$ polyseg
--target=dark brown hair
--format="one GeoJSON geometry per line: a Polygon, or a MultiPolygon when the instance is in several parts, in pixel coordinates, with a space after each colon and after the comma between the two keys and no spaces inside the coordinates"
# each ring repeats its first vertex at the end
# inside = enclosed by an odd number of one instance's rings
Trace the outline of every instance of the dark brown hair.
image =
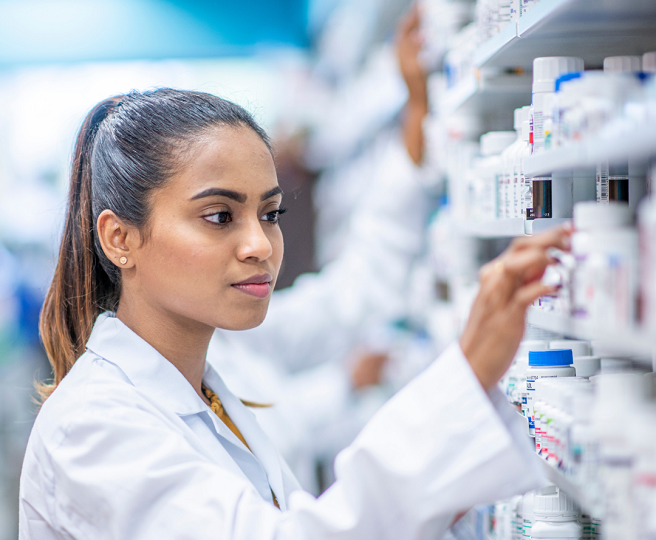
{"type": "Polygon", "coordinates": [[[107,99],[95,106],[86,117],[77,138],[72,165],[67,212],[57,266],[41,312],[40,333],[54,373],[53,383],[36,385],[43,400],[53,391],[83,352],[97,316],[104,311],[116,311],[121,291],[121,271],[106,256],[101,248],[96,229],[98,214],[109,208],[121,219],[141,229],[147,224],[149,213],[148,198],[151,191],[162,186],[175,171],[181,155],[202,134],[216,126],[247,127],[256,132],[270,149],[269,139],[249,113],[234,103],[209,94],[165,88],[145,93],[136,92],[107,99]]]}

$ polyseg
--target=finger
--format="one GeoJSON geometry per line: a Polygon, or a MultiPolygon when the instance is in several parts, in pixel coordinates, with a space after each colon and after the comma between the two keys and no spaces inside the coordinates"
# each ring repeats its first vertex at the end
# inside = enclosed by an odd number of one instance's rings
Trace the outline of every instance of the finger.
{"type": "Polygon", "coordinates": [[[546,295],[555,293],[555,289],[551,286],[543,285],[540,281],[535,281],[518,289],[513,296],[513,301],[518,308],[524,311],[539,298],[546,295]]]}
{"type": "Polygon", "coordinates": [[[419,9],[417,4],[415,3],[408,11],[406,15],[402,18],[399,29],[399,34],[406,35],[412,32],[418,28],[420,23],[420,14],[419,9]]]}
{"type": "Polygon", "coordinates": [[[515,278],[518,286],[540,278],[544,272],[547,266],[556,262],[547,251],[539,248],[532,248],[520,252],[507,254],[502,258],[506,270],[511,277],[515,278]]]}
{"type": "Polygon", "coordinates": [[[528,237],[516,238],[511,245],[511,250],[520,250],[535,247],[544,249],[553,248],[561,249],[568,252],[570,248],[570,237],[572,232],[570,224],[554,228],[534,236],[528,237]]]}

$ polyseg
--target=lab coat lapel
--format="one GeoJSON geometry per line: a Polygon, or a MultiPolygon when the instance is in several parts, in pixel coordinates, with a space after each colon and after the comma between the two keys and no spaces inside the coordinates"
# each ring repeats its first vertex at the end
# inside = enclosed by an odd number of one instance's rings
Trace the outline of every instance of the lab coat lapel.
{"type": "Polygon", "coordinates": [[[270,485],[277,498],[281,511],[287,510],[286,497],[279,455],[275,447],[268,437],[260,427],[251,411],[246,408],[241,401],[230,392],[221,378],[208,362],[206,369],[204,379],[207,385],[217,394],[230,418],[239,429],[254,455],[260,462],[266,473],[270,485]]]}

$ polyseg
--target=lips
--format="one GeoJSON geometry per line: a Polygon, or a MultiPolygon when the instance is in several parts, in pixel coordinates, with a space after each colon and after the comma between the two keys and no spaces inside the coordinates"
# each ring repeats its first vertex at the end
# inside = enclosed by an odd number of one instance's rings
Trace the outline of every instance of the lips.
{"type": "Polygon", "coordinates": [[[232,284],[232,287],[242,292],[258,298],[265,298],[271,293],[271,286],[272,276],[268,274],[263,274],[259,275],[256,275],[238,283],[232,284]]]}

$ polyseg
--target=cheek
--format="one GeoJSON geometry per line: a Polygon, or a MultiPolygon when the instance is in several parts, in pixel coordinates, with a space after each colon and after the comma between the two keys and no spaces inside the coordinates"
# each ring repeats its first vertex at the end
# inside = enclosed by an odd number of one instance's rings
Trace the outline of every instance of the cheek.
{"type": "Polygon", "coordinates": [[[142,266],[149,276],[143,276],[157,288],[161,287],[169,292],[177,291],[176,297],[185,297],[192,301],[195,297],[199,298],[219,289],[227,264],[225,254],[227,249],[217,237],[210,240],[196,229],[182,225],[177,227],[162,227],[149,241],[149,249],[142,266]]]}
{"type": "Polygon", "coordinates": [[[272,246],[272,254],[271,256],[272,262],[275,266],[276,270],[276,273],[278,273],[283,259],[284,253],[284,243],[282,231],[278,227],[275,234],[270,237],[270,241],[272,246]]]}

